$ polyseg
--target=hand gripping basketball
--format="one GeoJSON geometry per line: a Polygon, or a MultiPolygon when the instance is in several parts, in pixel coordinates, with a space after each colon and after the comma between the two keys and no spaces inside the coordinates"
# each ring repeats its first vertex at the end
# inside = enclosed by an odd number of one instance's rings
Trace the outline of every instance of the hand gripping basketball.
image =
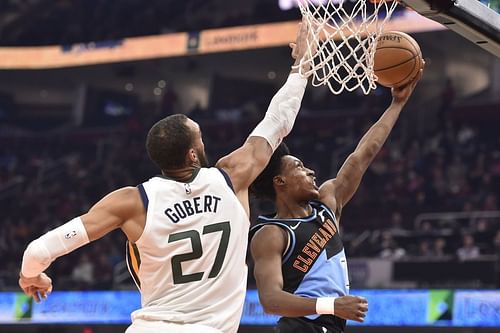
{"type": "Polygon", "coordinates": [[[400,102],[406,102],[411,95],[414,89],[421,78],[423,74],[424,66],[425,68],[425,62],[423,59],[421,62],[420,68],[421,68],[415,77],[409,82],[406,85],[392,88],[392,95],[395,101],[400,102]]]}

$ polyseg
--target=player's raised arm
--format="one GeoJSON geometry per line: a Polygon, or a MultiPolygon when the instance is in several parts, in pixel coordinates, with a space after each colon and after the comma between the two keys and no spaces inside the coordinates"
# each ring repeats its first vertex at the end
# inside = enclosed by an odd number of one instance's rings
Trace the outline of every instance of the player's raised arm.
{"type": "Polygon", "coordinates": [[[229,175],[236,193],[246,195],[248,188],[253,181],[261,172],[267,164],[273,152],[281,142],[290,132],[293,126],[298,113],[307,83],[307,79],[298,74],[298,66],[307,49],[307,26],[304,24],[299,24],[296,42],[290,44],[292,51],[292,56],[295,60],[293,68],[287,80],[281,89],[273,97],[264,118],[256,127],[243,145],[243,146],[221,159],[217,162],[216,166],[225,170],[229,175]]]}
{"type": "Polygon", "coordinates": [[[399,88],[392,88],[392,102],[380,118],[367,132],[362,138],[358,144],[354,152],[350,154],[340,169],[335,179],[327,181],[320,187],[320,199],[330,207],[336,214],[339,218],[342,209],[350,200],[359,186],[362,178],[370,164],[378,153],[388,137],[396,122],[402,110],[412,93],[417,83],[422,77],[422,69],[415,79],[407,85],[399,88]]]}
{"type": "Polygon", "coordinates": [[[134,234],[133,228],[128,228],[128,222],[134,219],[140,220],[145,214],[138,188],[132,187],[126,187],[110,193],[93,206],[87,213],[75,218],[43,235],[29,244],[24,253],[20,274],[19,285],[27,295],[34,297],[36,301],[40,301],[40,297],[46,298],[52,289],[51,281],[44,272],[55,259],[71,252],[97,239],[118,228],[130,229],[124,230],[129,238],[138,238],[141,233],[134,234]]]}

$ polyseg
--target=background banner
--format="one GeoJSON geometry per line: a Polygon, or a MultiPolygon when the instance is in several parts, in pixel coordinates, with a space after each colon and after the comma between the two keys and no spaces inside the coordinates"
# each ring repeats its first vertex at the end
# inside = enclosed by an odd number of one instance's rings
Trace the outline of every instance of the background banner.
{"type": "MultiPolygon", "coordinates": [[[[351,294],[366,297],[369,303],[369,311],[363,326],[439,326],[462,327],[500,327],[500,290],[484,290],[480,291],[464,290],[352,290],[351,294]]],[[[53,292],[47,300],[37,304],[23,294],[14,292],[0,293],[0,324],[31,323],[125,324],[130,323],[130,313],[140,307],[140,294],[135,291],[93,291],[91,292],[53,292]]],[[[259,302],[256,289],[248,291],[241,321],[241,325],[274,325],[279,317],[265,314],[259,302]]],[[[362,325],[351,321],[349,325],[362,325]]]]}

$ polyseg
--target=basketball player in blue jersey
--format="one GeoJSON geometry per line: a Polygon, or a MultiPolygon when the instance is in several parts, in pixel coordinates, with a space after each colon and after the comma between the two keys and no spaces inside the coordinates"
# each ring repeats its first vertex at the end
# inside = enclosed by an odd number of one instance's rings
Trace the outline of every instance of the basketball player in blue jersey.
{"type": "MultiPolygon", "coordinates": [[[[264,118],[241,147],[218,161],[215,168],[208,168],[201,131],[197,123],[182,114],[172,115],[156,123],[148,133],[146,145],[149,156],[161,170],[161,175],[135,187],[125,187],[108,194],[86,213],[43,235],[29,244],[24,253],[19,283],[24,292],[38,301],[48,296],[52,289],[52,281],[44,272],[55,259],[99,238],[116,229],[121,229],[128,238],[128,263],[141,294],[141,308],[132,314],[132,323],[126,333],[186,332],[195,333],[235,333],[238,328],[246,292],[247,269],[245,261],[249,227],[248,188],[265,167],[274,151],[291,129],[297,115],[307,82],[294,68],[284,85],[273,98],[264,118]]],[[[297,66],[306,50],[306,25],[299,27],[296,43],[292,44],[292,55],[297,66]]]]}
{"type": "Polygon", "coordinates": [[[366,170],[386,140],[422,73],[420,72],[417,78],[405,87],[392,90],[393,99],[391,104],[381,117],[365,134],[352,154],[348,157],[335,178],[327,181],[318,188],[315,182],[315,173],[303,165],[302,161],[290,154],[286,145],[282,144],[274,153],[267,167],[252,185],[251,189],[257,196],[270,198],[275,202],[276,213],[258,218],[258,224],[252,228],[250,246],[255,265],[254,270],[260,301],[266,312],[281,316],[276,331],[280,333],[304,332],[333,333],[343,333],[347,319],[362,322],[369,307],[366,299],[349,295],[349,284],[346,257],[339,232],[341,215],[342,210],[355,193],[366,170]]]}

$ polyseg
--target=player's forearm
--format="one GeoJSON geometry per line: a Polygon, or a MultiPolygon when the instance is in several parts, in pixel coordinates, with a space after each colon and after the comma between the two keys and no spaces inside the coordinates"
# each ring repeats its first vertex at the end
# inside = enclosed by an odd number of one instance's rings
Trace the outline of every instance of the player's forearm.
{"type": "Polygon", "coordinates": [[[329,297],[311,298],[299,296],[284,291],[280,291],[263,296],[262,293],[259,293],[261,303],[266,313],[272,314],[284,317],[302,317],[312,315],[321,314],[339,315],[343,318],[357,320],[353,308],[354,303],[359,303],[361,298],[352,296],[336,297],[329,297]]]}
{"type": "Polygon", "coordinates": [[[291,73],[283,86],[275,95],[272,99],[264,118],[256,127],[250,136],[254,136],[263,137],[270,145],[274,151],[285,137],[289,134],[293,126],[300,107],[307,83],[307,79],[303,78],[298,73],[291,73]]]}
{"type": "Polygon", "coordinates": [[[299,317],[316,314],[316,299],[297,296],[284,291],[279,291],[268,294],[259,293],[260,301],[266,313],[272,314],[285,317],[299,317]]]}
{"type": "Polygon", "coordinates": [[[80,218],[76,218],[63,225],[43,235],[29,244],[24,253],[23,258],[21,272],[23,276],[28,278],[35,277],[47,269],[56,258],[68,253],[88,243],[89,239],[85,228],[80,218]]]}
{"type": "Polygon", "coordinates": [[[370,161],[376,156],[387,139],[393,128],[404,106],[404,103],[399,101],[393,101],[389,107],[380,118],[367,132],[360,141],[355,151],[356,152],[365,157],[370,161]]]}

